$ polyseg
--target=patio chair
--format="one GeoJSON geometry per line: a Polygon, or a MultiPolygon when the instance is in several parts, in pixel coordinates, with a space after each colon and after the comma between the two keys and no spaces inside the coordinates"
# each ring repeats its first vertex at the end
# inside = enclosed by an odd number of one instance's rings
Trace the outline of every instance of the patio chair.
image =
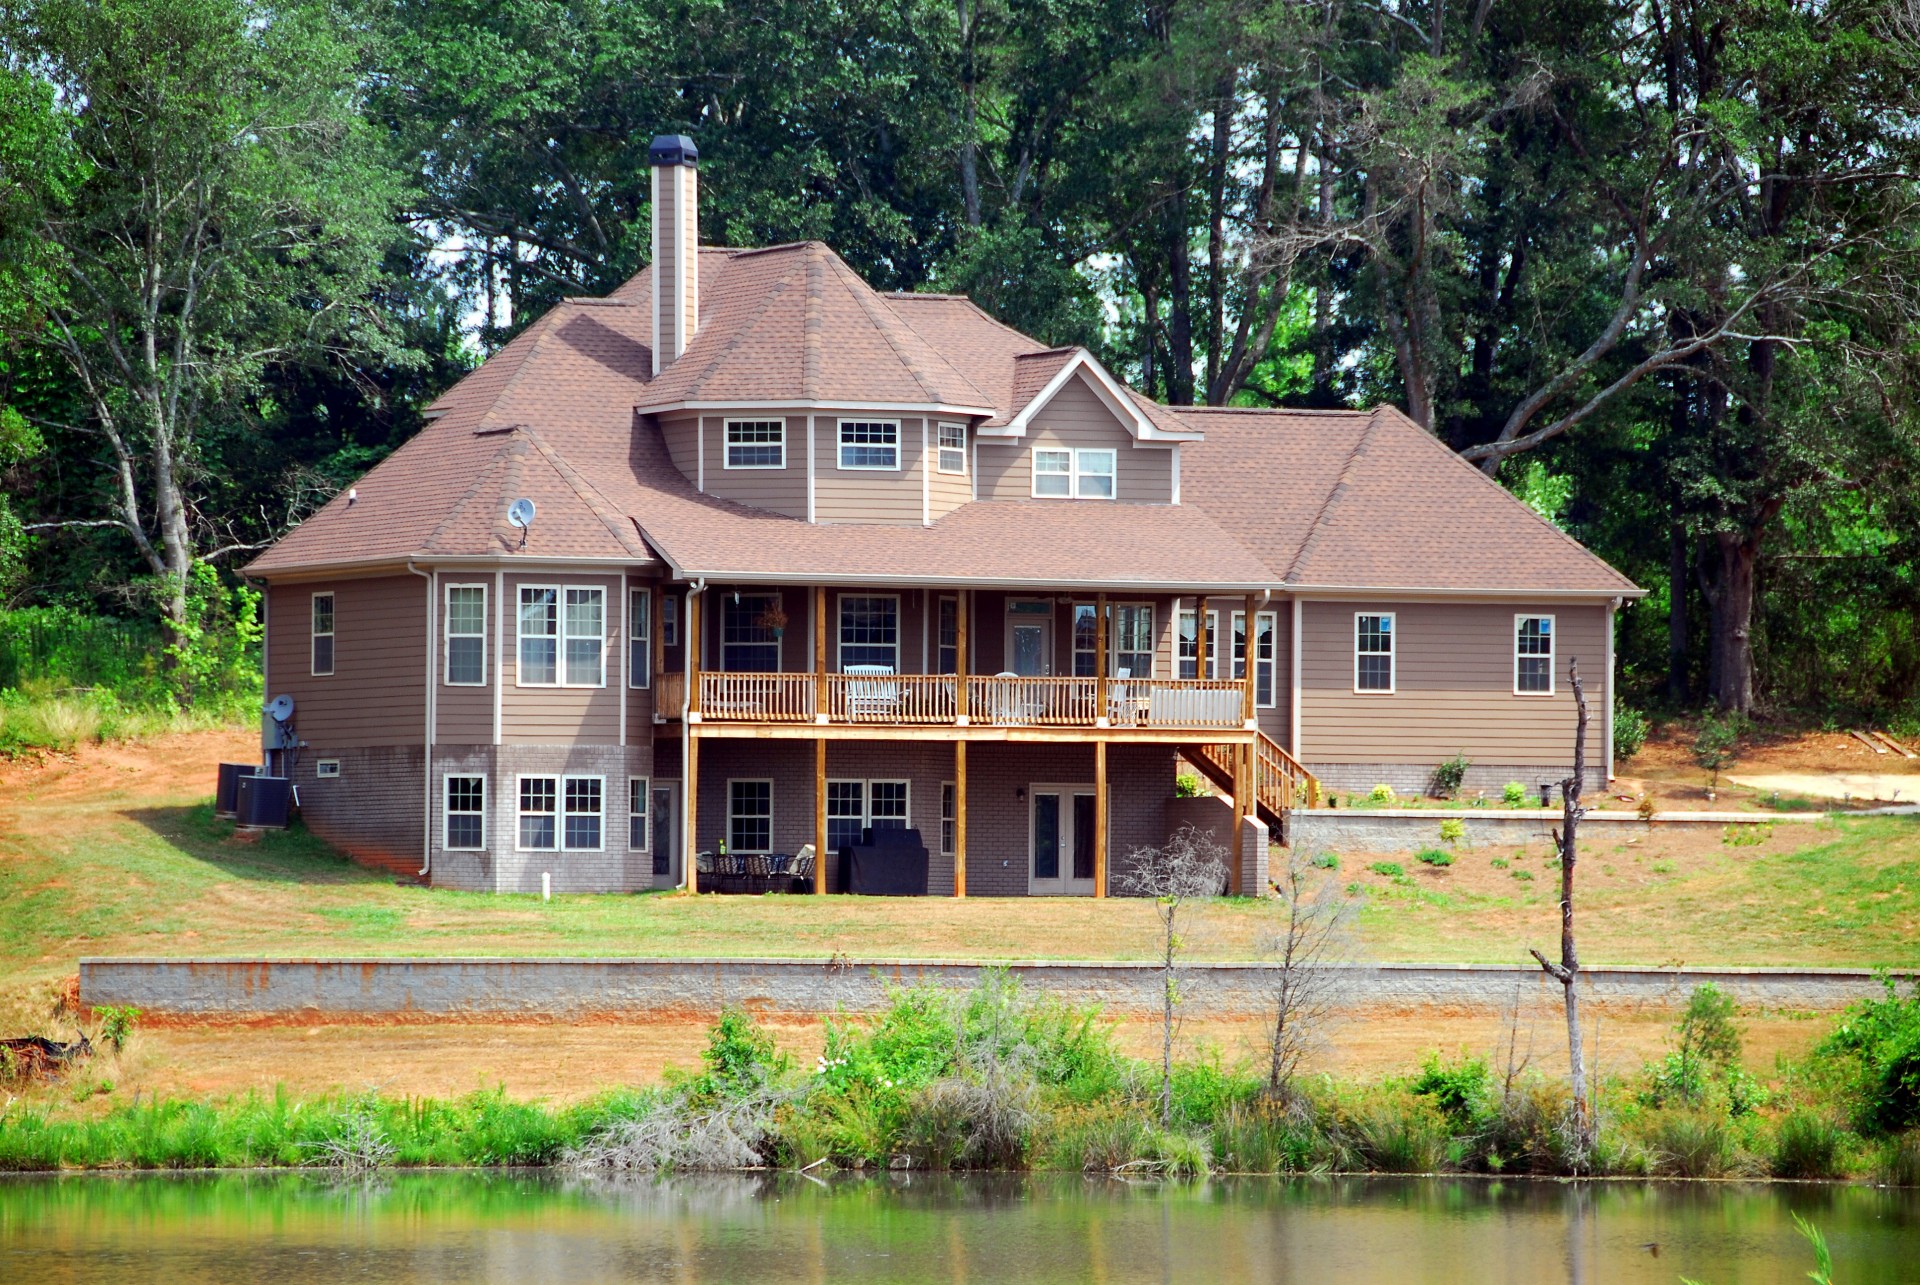
{"type": "Polygon", "coordinates": [[[1022,699],[1019,681],[1020,675],[1008,670],[993,675],[994,682],[989,689],[988,714],[992,722],[999,724],[1019,724],[1029,721],[1030,715],[1022,699]]]}
{"type": "Polygon", "coordinates": [[[816,856],[814,844],[803,845],[794,857],[789,870],[791,889],[794,893],[809,893],[813,892],[816,864],[816,856]]]}
{"type": "Polygon", "coordinates": [[[891,718],[897,709],[900,691],[899,683],[894,680],[894,668],[884,665],[847,665],[842,671],[850,677],[846,687],[847,716],[849,721],[884,720],[891,718]]]}
{"type": "Polygon", "coordinates": [[[744,870],[745,888],[748,893],[763,893],[771,888],[774,873],[771,857],[766,854],[745,854],[744,859],[744,870]]]}

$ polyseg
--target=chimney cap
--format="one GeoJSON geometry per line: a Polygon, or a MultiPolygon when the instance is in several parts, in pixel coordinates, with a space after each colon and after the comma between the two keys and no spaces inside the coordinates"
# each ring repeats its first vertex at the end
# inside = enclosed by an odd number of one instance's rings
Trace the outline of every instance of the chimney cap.
{"type": "Polygon", "coordinates": [[[665,166],[684,165],[690,168],[696,167],[699,155],[697,147],[689,136],[677,135],[657,135],[650,144],[649,155],[651,164],[656,167],[665,166]]]}

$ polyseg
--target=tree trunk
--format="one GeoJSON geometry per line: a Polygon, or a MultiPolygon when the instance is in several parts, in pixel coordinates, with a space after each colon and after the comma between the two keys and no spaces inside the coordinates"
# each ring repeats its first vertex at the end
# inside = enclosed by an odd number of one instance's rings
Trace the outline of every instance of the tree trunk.
{"type": "Polygon", "coordinates": [[[1751,630],[1755,591],[1755,573],[1760,543],[1759,534],[1749,531],[1724,531],[1716,534],[1717,565],[1711,607],[1713,663],[1711,696],[1719,710],[1750,714],[1753,701],[1751,630]]]}
{"type": "Polygon", "coordinates": [[[1562,984],[1568,1033],[1572,1097],[1574,1168],[1577,1173],[1585,1167],[1594,1148],[1596,1131],[1588,1090],[1578,990],[1580,968],[1575,935],[1574,891],[1577,856],[1577,826],[1583,812],[1580,802],[1586,768],[1586,743],[1589,718],[1588,706],[1575,658],[1569,661],[1569,681],[1577,706],[1576,740],[1572,775],[1563,782],[1563,826],[1556,839],[1561,865],[1561,956],[1558,965],[1551,962],[1536,949],[1531,951],[1542,968],[1562,984]]]}
{"type": "Polygon", "coordinates": [[[1165,239],[1170,271],[1168,332],[1168,368],[1166,372],[1167,402],[1174,405],[1191,405],[1193,400],[1193,351],[1191,258],[1188,243],[1188,199],[1183,186],[1170,202],[1165,239]]]}
{"type": "MultiPolygon", "coordinates": [[[[1230,72],[1215,89],[1208,181],[1208,247],[1206,387],[1210,397],[1219,380],[1223,357],[1224,337],[1226,225],[1225,201],[1228,163],[1233,119],[1233,78],[1230,72]]],[[[1250,311],[1257,301],[1257,289],[1241,305],[1250,311]]]]}
{"type": "Polygon", "coordinates": [[[1676,706],[1684,705],[1688,698],[1688,637],[1687,598],[1690,591],[1690,549],[1684,528],[1677,522],[1670,528],[1668,645],[1669,671],[1667,683],[1668,699],[1676,706]]]}

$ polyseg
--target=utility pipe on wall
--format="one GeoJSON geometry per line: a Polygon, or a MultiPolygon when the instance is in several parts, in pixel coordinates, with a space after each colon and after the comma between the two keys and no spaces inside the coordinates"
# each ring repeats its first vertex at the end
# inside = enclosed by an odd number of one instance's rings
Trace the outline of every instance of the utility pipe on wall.
{"type": "Polygon", "coordinates": [[[681,713],[682,735],[681,843],[683,848],[681,876],[677,888],[687,887],[687,872],[695,856],[694,820],[697,814],[697,801],[692,797],[695,791],[686,787],[691,780],[697,787],[697,774],[691,771],[692,741],[689,716],[691,709],[695,651],[700,640],[692,636],[691,627],[694,617],[693,600],[704,593],[707,587],[705,577],[699,577],[688,588],[686,608],[681,612],[683,660],[683,697],[681,713]]]}

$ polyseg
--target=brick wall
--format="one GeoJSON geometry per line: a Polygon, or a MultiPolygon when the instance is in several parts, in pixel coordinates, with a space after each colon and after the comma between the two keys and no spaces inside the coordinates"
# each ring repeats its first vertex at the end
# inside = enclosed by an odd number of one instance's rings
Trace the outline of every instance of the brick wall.
{"type": "Polygon", "coordinates": [[[418,870],[422,859],[423,753],[419,745],[343,748],[308,748],[301,751],[293,773],[302,821],[310,831],[361,862],[409,874],[418,870]],[[321,777],[317,772],[321,761],[338,761],[339,776],[321,777]]]}

